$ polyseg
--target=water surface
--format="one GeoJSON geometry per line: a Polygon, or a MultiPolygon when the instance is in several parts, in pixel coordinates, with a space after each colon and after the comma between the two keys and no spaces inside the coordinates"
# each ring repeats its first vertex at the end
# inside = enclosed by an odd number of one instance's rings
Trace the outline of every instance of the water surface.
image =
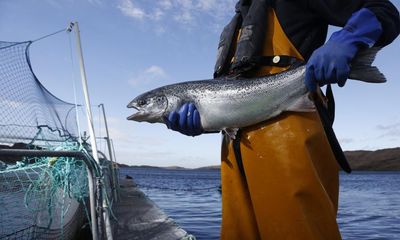
{"type": "MultiPolygon", "coordinates": [[[[130,175],[145,193],[186,231],[194,235],[200,240],[206,240],[219,239],[219,235],[221,219],[221,196],[218,190],[220,183],[220,170],[170,170],[154,168],[122,168],[120,172],[122,176],[130,175]]],[[[400,172],[354,172],[350,174],[341,173],[341,183],[338,221],[343,239],[356,240],[362,239],[367,240],[371,239],[394,240],[400,239],[400,172]]]]}

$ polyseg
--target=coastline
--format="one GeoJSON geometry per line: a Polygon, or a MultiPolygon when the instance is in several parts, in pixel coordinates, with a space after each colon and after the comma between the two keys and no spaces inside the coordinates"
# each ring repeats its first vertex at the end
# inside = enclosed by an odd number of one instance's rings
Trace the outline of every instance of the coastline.
{"type": "MultiPolygon", "coordinates": [[[[400,147],[395,148],[381,149],[373,151],[364,150],[344,151],[350,165],[354,171],[400,171],[400,147]]],[[[170,166],[166,167],[143,165],[135,165],[119,164],[120,167],[135,168],[150,168],[172,170],[180,170],[184,171],[191,170],[219,170],[220,166],[219,165],[199,167],[200,168],[188,168],[177,166],[170,166]]]]}

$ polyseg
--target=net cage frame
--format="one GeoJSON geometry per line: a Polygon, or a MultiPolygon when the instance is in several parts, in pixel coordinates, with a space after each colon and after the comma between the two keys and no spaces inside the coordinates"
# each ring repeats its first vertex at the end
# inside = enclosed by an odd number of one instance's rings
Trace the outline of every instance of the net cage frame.
{"type": "MultiPolygon", "coordinates": [[[[87,168],[88,179],[93,179],[93,181],[88,181],[88,183],[95,191],[96,212],[89,213],[87,203],[88,199],[81,199],[85,201],[79,202],[79,206],[75,210],[70,217],[71,221],[66,222],[65,225],[59,227],[50,225],[46,226],[29,225],[15,231],[10,231],[6,234],[0,230],[0,239],[73,239],[76,237],[79,230],[84,223],[83,218],[86,217],[92,230],[95,224],[97,229],[101,228],[102,222],[99,220],[103,209],[99,208],[102,197],[102,186],[98,181],[102,178],[101,169],[92,157],[84,151],[60,151],[38,150],[10,149],[0,149],[0,156],[19,156],[39,158],[39,157],[50,158],[59,158],[63,157],[68,158],[73,158],[82,160],[87,168]],[[95,222],[91,220],[95,218],[95,222]]],[[[30,187],[28,187],[28,190],[23,193],[26,197],[30,187]]],[[[43,210],[40,212],[43,216],[43,210]]],[[[44,210],[44,214],[48,214],[44,210]]],[[[33,222],[37,222],[37,218],[36,220],[33,222]]]]}
{"type": "MultiPolygon", "coordinates": [[[[110,177],[110,172],[116,174],[117,168],[103,155],[103,161],[97,163],[87,148],[82,147],[66,150],[58,147],[66,142],[72,142],[78,145],[77,122],[74,110],[81,105],[65,102],[53,94],[39,81],[31,66],[29,48],[34,41],[16,42],[8,42],[0,41],[0,52],[15,47],[20,47],[23,51],[23,56],[18,56],[23,70],[29,76],[22,76],[29,81],[28,85],[39,95],[33,109],[26,108],[22,110],[33,111],[33,124],[21,124],[18,120],[23,120],[27,115],[17,116],[5,123],[0,118],[0,183],[10,171],[21,171],[31,182],[30,175],[35,174],[41,176],[35,164],[43,163],[40,167],[48,169],[53,167],[59,159],[68,158],[83,161],[87,170],[88,191],[93,195],[88,204],[88,197],[81,199],[70,219],[80,219],[87,218],[92,231],[92,239],[102,239],[107,236],[102,230],[104,223],[101,216],[106,210],[116,219],[112,212],[113,194],[109,191],[111,186],[115,186],[114,179],[110,177]],[[15,165],[5,169],[1,160],[6,157],[14,158],[15,165]],[[13,134],[4,133],[7,127],[16,129],[13,134]],[[112,206],[105,208],[103,203],[103,198],[112,206]],[[15,147],[16,143],[22,143],[23,147],[19,146],[15,147]],[[60,106],[65,107],[60,114],[60,106]],[[32,174],[26,172],[31,167],[32,174]],[[24,133],[23,129],[28,129],[28,133],[24,133]],[[15,161],[16,158],[22,161],[15,161]],[[40,118],[41,113],[44,117],[40,118]],[[6,144],[15,144],[10,146],[6,144]]],[[[59,228],[52,229],[52,222],[46,226],[29,225],[18,230],[5,233],[0,230],[0,239],[52,239],[56,238],[67,239],[74,239],[77,230],[85,221],[69,221],[59,228]],[[75,229],[73,232],[68,229],[75,229]]],[[[11,102],[8,106],[4,104],[11,95],[0,94],[0,115],[12,116],[11,110],[16,109],[20,106],[18,101],[11,102]]],[[[27,192],[32,191],[32,184],[25,186],[25,182],[21,174],[14,174],[17,180],[15,184],[21,184],[16,188],[25,189],[21,193],[26,201],[27,192]]],[[[9,59],[2,58],[0,53],[0,81],[4,82],[4,76],[1,63],[9,59]]],[[[25,84],[15,92],[24,94],[25,84]]],[[[40,192],[41,188],[46,188],[46,184],[40,185],[36,188],[40,192]]],[[[22,102],[28,98],[17,98],[22,102]]],[[[52,174],[43,173],[47,178],[52,174]]],[[[6,88],[0,91],[6,91],[13,92],[6,88]]],[[[0,201],[3,193],[0,188],[0,201]]],[[[21,208],[27,207],[21,205],[21,208]]]]}

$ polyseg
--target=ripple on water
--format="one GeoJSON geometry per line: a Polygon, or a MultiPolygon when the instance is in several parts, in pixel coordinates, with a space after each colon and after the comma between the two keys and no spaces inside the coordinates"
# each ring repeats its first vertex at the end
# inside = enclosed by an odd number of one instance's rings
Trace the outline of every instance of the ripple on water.
{"type": "MultiPolygon", "coordinates": [[[[220,184],[220,173],[216,170],[183,171],[156,169],[121,169],[121,176],[131,175],[144,192],[185,230],[194,235],[200,240],[208,240],[219,239],[221,218],[221,195],[217,190],[220,184]]],[[[341,174],[341,181],[338,220],[343,239],[348,240],[368,240],[373,239],[396,240],[400,239],[400,172],[387,172],[383,173],[369,172],[354,172],[350,174],[341,174]]]]}

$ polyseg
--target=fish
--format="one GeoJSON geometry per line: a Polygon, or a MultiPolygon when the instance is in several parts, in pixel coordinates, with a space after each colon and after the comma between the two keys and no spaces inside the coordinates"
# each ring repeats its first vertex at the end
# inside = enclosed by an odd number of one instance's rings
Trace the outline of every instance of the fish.
{"type": "MultiPolygon", "coordinates": [[[[304,112],[315,111],[315,105],[304,83],[306,66],[302,64],[277,74],[253,78],[222,78],[182,82],[160,87],[141,94],[130,101],[127,107],[138,111],[126,118],[137,122],[164,123],[171,111],[177,111],[184,103],[193,102],[199,113],[202,127],[205,132],[213,132],[224,131],[234,139],[237,129],[253,125],[275,117],[286,111],[304,112]]],[[[373,83],[379,83],[386,82],[386,77],[374,66],[370,66],[380,48],[372,48],[361,51],[351,63],[349,79],[373,83]]]]}

